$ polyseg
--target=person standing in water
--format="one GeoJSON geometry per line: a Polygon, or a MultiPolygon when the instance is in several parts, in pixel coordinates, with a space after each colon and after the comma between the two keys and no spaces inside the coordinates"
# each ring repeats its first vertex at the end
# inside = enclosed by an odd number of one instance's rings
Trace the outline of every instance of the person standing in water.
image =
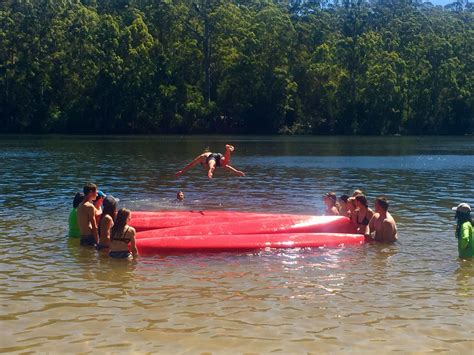
{"type": "Polygon", "coordinates": [[[339,215],[339,211],[338,207],[336,194],[333,192],[327,192],[323,197],[323,201],[326,206],[326,209],[324,213],[325,216],[337,216],[339,215]]]}
{"type": "Polygon", "coordinates": [[[366,227],[369,223],[374,213],[368,206],[368,202],[365,195],[360,194],[355,196],[354,203],[356,208],[351,214],[351,219],[360,233],[364,232],[366,227]]]}
{"type": "Polygon", "coordinates": [[[136,247],[135,240],[136,230],[132,227],[127,224],[131,218],[131,212],[127,209],[123,208],[119,210],[110,234],[110,248],[109,255],[110,257],[119,259],[128,258],[133,255],[134,256],[139,255],[136,247]],[[132,253],[130,253],[129,248],[130,243],[130,248],[132,253]]]}
{"type": "Polygon", "coordinates": [[[393,243],[398,240],[397,227],[394,219],[388,211],[389,204],[387,199],[383,196],[378,196],[375,201],[375,212],[369,222],[365,229],[365,237],[369,240],[373,240],[384,243],[393,243]]]}
{"type": "Polygon", "coordinates": [[[462,203],[457,206],[451,209],[456,212],[455,216],[457,223],[455,235],[458,240],[458,252],[460,258],[470,258],[474,257],[474,231],[472,223],[471,212],[471,207],[466,203],[462,203]]]}
{"type": "Polygon", "coordinates": [[[110,232],[117,214],[117,204],[119,200],[108,194],[103,201],[103,208],[98,228],[99,232],[99,242],[97,246],[97,250],[105,249],[110,247],[110,232]]]}
{"type": "Polygon", "coordinates": [[[71,237],[80,237],[81,234],[80,231],[77,219],[77,209],[79,205],[83,200],[85,195],[81,192],[77,192],[74,198],[73,203],[73,207],[70,212],[69,217],[68,223],[69,225],[69,231],[68,236],[71,237]]]}
{"type": "Polygon", "coordinates": [[[96,218],[97,210],[93,203],[93,202],[97,197],[98,193],[98,189],[96,185],[91,183],[89,183],[83,187],[84,199],[79,205],[77,209],[77,219],[81,236],[80,244],[84,246],[95,246],[99,240],[97,224],[96,218]]]}
{"type": "Polygon", "coordinates": [[[226,144],[225,149],[225,154],[218,153],[206,152],[198,156],[181,170],[176,173],[177,178],[178,177],[185,173],[188,170],[194,167],[195,165],[200,164],[207,170],[208,179],[212,179],[216,167],[220,167],[227,171],[231,172],[235,175],[240,177],[245,176],[245,173],[234,168],[230,164],[231,154],[234,150],[234,146],[226,144]]]}

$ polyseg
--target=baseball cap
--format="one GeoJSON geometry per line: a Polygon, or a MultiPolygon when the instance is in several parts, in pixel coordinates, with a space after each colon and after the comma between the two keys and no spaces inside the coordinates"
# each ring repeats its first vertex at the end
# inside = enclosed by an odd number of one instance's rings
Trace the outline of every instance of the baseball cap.
{"type": "Polygon", "coordinates": [[[471,212],[471,208],[469,204],[465,203],[461,203],[457,206],[452,208],[453,211],[456,211],[464,213],[469,213],[471,212]]]}
{"type": "Polygon", "coordinates": [[[102,190],[98,190],[97,195],[97,199],[101,198],[105,198],[106,196],[106,195],[102,190]]]}

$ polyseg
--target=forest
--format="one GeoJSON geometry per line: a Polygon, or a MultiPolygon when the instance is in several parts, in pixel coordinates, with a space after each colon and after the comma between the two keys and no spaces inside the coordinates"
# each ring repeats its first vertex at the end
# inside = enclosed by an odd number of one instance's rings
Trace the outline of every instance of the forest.
{"type": "Polygon", "coordinates": [[[0,0],[0,133],[135,134],[186,134],[217,133],[228,134],[419,135],[472,134],[474,130],[474,10],[472,2],[460,0],[444,7],[416,0],[294,0],[282,1],[260,0],[0,0]]]}

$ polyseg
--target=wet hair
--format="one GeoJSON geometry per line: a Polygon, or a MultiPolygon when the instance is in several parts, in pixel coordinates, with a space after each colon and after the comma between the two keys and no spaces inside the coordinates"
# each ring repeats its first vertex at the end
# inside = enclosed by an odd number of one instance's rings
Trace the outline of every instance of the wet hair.
{"type": "Polygon", "coordinates": [[[386,197],[384,196],[380,196],[375,199],[377,200],[375,200],[384,211],[387,211],[389,207],[389,203],[386,197]]]}
{"type": "Polygon", "coordinates": [[[117,210],[117,202],[115,199],[109,198],[105,198],[107,199],[104,199],[102,214],[102,216],[109,215],[112,217],[114,217],[115,213],[117,210]]]}
{"type": "Polygon", "coordinates": [[[77,192],[75,195],[73,202],[73,208],[77,208],[82,201],[83,201],[85,196],[84,193],[80,192],[77,192]]]}
{"type": "Polygon", "coordinates": [[[322,197],[327,197],[331,202],[332,200],[332,206],[337,208],[338,212],[340,210],[340,206],[338,202],[337,201],[337,197],[335,193],[333,192],[328,192],[322,197]]]}
{"type": "Polygon", "coordinates": [[[353,191],[352,196],[352,197],[356,197],[358,195],[363,195],[364,193],[362,190],[358,189],[357,189],[353,191]]]}
{"type": "Polygon", "coordinates": [[[112,228],[110,236],[111,236],[111,239],[119,239],[121,238],[128,221],[128,217],[130,216],[131,212],[130,210],[123,208],[121,208],[118,212],[116,217],[115,220],[114,225],[112,228]]]}
{"type": "Polygon", "coordinates": [[[92,183],[89,183],[84,186],[83,191],[84,195],[87,196],[90,192],[94,192],[98,190],[98,186],[92,183]]]}
{"type": "Polygon", "coordinates": [[[344,202],[345,203],[347,203],[349,196],[345,194],[344,194],[340,196],[340,200],[344,202]]]}
{"type": "Polygon", "coordinates": [[[473,223],[472,218],[470,212],[466,212],[456,211],[455,215],[455,219],[457,219],[456,234],[455,233],[457,239],[459,239],[461,233],[461,229],[462,225],[466,222],[471,222],[471,224],[473,223]]]}
{"type": "Polygon", "coordinates": [[[181,200],[184,199],[184,193],[182,191],[178,191],[176,197],[178,200],[181,200]],[[180,194],[183,194],[183,198],[182,199],[180,198],[180,194]]]}
{"type": "Polygon", "coordinates": [[[117,200],[108,197],[104,199],[103,208],[99,225],[99,234],[100,234],[101,227],[102,221],[108,214],[112,219],[114,222],[115,218],[115,213],[117,210],[117,200]]]}
{"type": "Polygon", "coordinates": [[[337,197],[335,193],[333,192],[329,192],[327,193],[323,196],[327,197],[335,203],[337,201],[337,197]]]}
{"type": "Polygon", "coordinates": [[[366,207],[368,207],[368,203],[367,199],[364,194],[360,194],[356,196],[355,195],[355,200],[356,200],[366,207]]]}

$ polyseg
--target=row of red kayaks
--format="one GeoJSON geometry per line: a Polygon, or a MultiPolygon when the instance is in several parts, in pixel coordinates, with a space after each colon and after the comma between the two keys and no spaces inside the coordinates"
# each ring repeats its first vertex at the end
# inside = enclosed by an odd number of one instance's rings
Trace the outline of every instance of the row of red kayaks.
{"type": "Polygon", "coordinates": [[[356,233],[355,225],[346,217],[334,216],[320,216],[242,212],[230,211],[161,211],[155,212],[135,211],[129,224],[137,230],[136,243],[140,255],[149,255],[173,252],[213,251],[244,251],[271,248],[337,247],[352,244],[364,244],[364,236],[356,233]]]}

